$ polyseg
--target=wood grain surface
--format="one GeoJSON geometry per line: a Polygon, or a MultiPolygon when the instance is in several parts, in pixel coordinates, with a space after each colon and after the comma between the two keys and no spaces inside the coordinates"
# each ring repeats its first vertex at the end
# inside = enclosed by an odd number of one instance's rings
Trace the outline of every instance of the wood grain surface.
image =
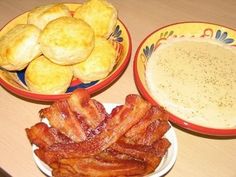
{"type": "MultiPolygon", "coordinates": [[[[173,23],[184,21],[202,21],[215,23],[227,26],[236,29],[236,0],[201,0],[195,1],[179,0],[109,0],[118,9],[119,17],[125,24],[129,30],[132,38],[132,53],[131,60],[128,67],[120,78],[110,86],[98,94],[93,97],[102,102],[123,103],[126,95],[132,93],[138,93],[133,77],[133,60],[136,49],[142,40],[150,33],[160,27],[173,23]]],[[[24,129],[31,126],[39,121],[38,111],[48,105],[41,102],[35,102],[21,98],[9,92],[0,86],[0,110],[1,114],[0,121],[0,166],[15,177],[42,177],[44,176],[37,167],[33,160],[31,146],[26,136],[24,129]]],[[[175,126],[179,146],[177,160],[174,166],[166,176],[169,177],[236,177],[236,138],[215,138],[192,133],[175,126]]],[[[15,17],[37,6],[55,2],[81,2],[83,1],[39,0],[0,0],[0,27],[2,27],[9,21],[15,17]]]]}

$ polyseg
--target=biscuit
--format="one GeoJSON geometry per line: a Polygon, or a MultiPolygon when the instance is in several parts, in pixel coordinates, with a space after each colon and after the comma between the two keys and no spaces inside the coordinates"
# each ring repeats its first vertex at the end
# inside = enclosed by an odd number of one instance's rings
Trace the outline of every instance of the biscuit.
{"type": "Polygon", "coordinates": [[[39,57],[33,60],[28,66],[25,73],[25,80],[27,85],[30,90],[37,93],[48,94],[56,94],[65,93],[67,89],[70,85],[73,75],[73,73],[70,66],[63,66],[56,64],[52,62],[42,55],[42,56],[39,57]]]}
{"type": "Polygon", "coordinates": [[[86,59],[90,54],[94,47],[94,32],[92,28],[88,24],[82,20],[71,17],[61,17],[48,23],[41,33],[39,40],[40,44],[40,48],[43,54],[52,61],[58,64],[65,65],[69,65],[77,63],[82,61],[86,59]]]}
{"type": "Polygon", "coordinates": [[[46,5],[38,7],[34,9],[28,13],[28,18],[27,20],[28,24],[32,24],[36,26],[41,29],[42,29],[51,21],[55,19],[60,17],[67,16],[69,17],[72,16],[72,15],[69,9],[66,5],[62,4],[48,4],[50,5],[46,5]]]}
{"type": "Polygon", "coordinates": [[[95,39],[95,45],[94,49],[89,57],[83,62],[73,65],[73,70],[74,76],[80,79],[84,83],[102,79],[106,77],[112,70],[116,62],[117,54],[117,53],[111,42],[103,38],[99,37],[95,39]]]}
{"type": "Polygon", "coordinates": [[[107,38],[113,31],[116,25],[117,21],[117,12],[116,8],[105,0],[89,0],[76,9],[74,16],[76,18],[81,19],[88,23],[94,30],[95,31],[95,35],[98,36],[107,38]]]}
{"type": "Polygon", "coordinates": [[[28,63],[41,54],[41,52],[39,46],[38,40],[40,33],[40,29],[33,25],[27,24],[18,24],[4,35],[0,38],[0,66],[8,70],[14,71],[17,70],[21,70],[25,68],[28,64],[28,63]]]}

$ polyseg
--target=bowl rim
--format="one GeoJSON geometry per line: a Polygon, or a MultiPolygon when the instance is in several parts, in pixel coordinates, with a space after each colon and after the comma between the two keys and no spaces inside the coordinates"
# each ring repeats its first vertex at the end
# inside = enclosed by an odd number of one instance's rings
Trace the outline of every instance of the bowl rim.
{"type": "MultiPolygon", "coordinates": [[[[115,69],[115,71],[99,82],[95,85],[86,89],[88,90],[89,94],[95,94],[95,93],[100,91],[106,87],[108,87],[111,83],[116,81],[122,74],[128,66],[129,63],[131,58],[132,48],[132,42],[130,33],[123,21],[118,18],[119,23],[123,26],[127,35],[127,53],[124,57],[123,61],[119,67],[115,69]]],[[[71,94],[71,92],[67,93],[57,94],[43,94],[32,92],[29,90],[25,90],[12,85],[6,81],[0,76],[0,84],[9,91],[17,95],[18,96],[26,98],[31,100],[48,102],[53,101],[67,97],[71,94]]],[[[3,29],[16,18],[28,13],[28,11],[26,11],[18,15],[6,23],[0,30],[0,31],[3,29]]],[[[72,5],[78,5],[81,3],[65,3],[63,4],[72,5]]]]}
{"type": "MultiPolygon", "coordinates": [[[[143,97],[147,99],[151,104],[160,106],[157,101],[154,100],[145,88],[140,78],[138,71],[137,64],[138,56],[143,45],[152,35],[161,30],[168,27],[176,25],[187,24],[193,23],[196,24],[205,24],[214,25],[226,28],[232,30],[236,32],[236,29],[231,28],[226,26],[215,23],[200,21],[181,21],[183,22],[172,23],[161,27],[155,30],[149,34],[142,40],[137,49],[135,53],[133,64],[133,71],[135,83],[139,91],[143,97]]],[[[207,127],[195,124],[184,120],[179,117],[174,115],[167,111],[170,116],[170,121],[185,129],[190,130],[190,131],[202,134],[214,136],[220,136],[224,137],[229,136],[236,136],[236,128],[223,129],[221,128],[215,128],[207,127]]]]}

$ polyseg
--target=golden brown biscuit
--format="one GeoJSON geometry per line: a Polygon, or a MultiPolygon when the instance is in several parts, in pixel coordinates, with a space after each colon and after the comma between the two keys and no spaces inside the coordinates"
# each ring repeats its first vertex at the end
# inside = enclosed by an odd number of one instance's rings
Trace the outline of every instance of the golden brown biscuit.
{"type": "Polygon", "coordinates": [[[0,66],[8,70],[21,70],[27,66],[29,62],[41,54],[41,52],[39,46],[38,40],[40,33],[40,29],[33,25],[27,24],[21,24],[17,25],[0,38],[0,66]]]}
{"type": "Polygon", "coordinates": [[[63,93],[66,91],[70,84],[73,76],[73,73],[70,66],[63,66],[56,64],[52,62],[42,55],[42,56],[39,57],[33,60],[28,66],[25,73],[25,80],[27,85],[30,90],[37,93],[50,94],[56,94],[63,93]]]}
{"type": "Polygon", "coordinates": [[[94,32],[92,28],[85,22],[81,20],[71,17],[61,17],[48,23],[41,33],[39,41],[40,41],[40,48],[43,54],[52,61],[58,64],[65,65],[69,65],[77,63],[82,61],[86,59],[90,54],[94,47],[94,32]]]}
{"type": "Polygon", "coordinates": [[[94,30],[96,36],[107,37],[111,34],[115,27],[117,22],[117,12],[116,8],[105,0],[90,0],[86,2],[75,11],[74,16],[76,18],[81,19],[88,23],[94,30]]]}
{"type": "Polygon", "coordinates": [[[83,62],[73,65],[73,68],[74,76],[78,78],[83,82],[88,82],[102,79],[104,78],[110,73],[114,66],[116,62],[117,53],[115,49],[111,43],[107,40],[99,37],[95,39],[95,45],[94,49],[89,57],[83,62]]]}
{"type": "Polygon", "coordinates": [[[68,7],[66,5],[62,4],[48,4],[50,5],[46,5],[38,7],[29,12],[28,17],[28,24],[33,24],[39,28],[42,29],[46,26],[47,23],[55,19],[60,17],[67,16],[69,17],[72,16],[70,11],[68,7]]]}

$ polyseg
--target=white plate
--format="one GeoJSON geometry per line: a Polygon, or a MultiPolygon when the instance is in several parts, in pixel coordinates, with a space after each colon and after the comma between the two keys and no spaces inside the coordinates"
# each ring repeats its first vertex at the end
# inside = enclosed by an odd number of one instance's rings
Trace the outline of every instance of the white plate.
{"type": "MultiPolygon", "coordinates": [[[[168,172],[171,169],[175,162],[177,157],[177,152],[178,148],[176,135],[174,130],[172,126],[171,127],[165,135],[164,137],[168,139],[171,143],[171,145],[168,150],[166,154],[163,158],[157,169],[151,174],[147,176],[157,177],[162,176],[168,172]]],[[[33,144],[32,146],[33,154],[33,158],[35,162],[41,171],[46,174],[46,175],[51,177],[52,175],[51,170],[52,172],[51,168],[38,158],[34,152],[34,150],[38,148],[37,146],[33,144]]],[[[107,112],[110,113],[114,107],[115,107],[119,104],[109,103],[105,103],[103,104],[106,109],[107,112]]],[[[47,119],[44,119],[43,122],[48,123],[47,119]]]]}

